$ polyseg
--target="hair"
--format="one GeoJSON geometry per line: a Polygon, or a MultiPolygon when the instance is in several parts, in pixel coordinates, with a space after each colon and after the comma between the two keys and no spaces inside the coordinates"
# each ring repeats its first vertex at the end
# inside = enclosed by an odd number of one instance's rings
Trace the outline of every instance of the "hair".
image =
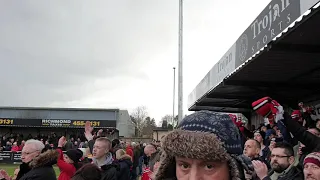
{"type": "Polygon", "coordinates": [[[116,151],[116,158],[117,160],[122,159],[120,158],[126,154],[126,152],[122,149],[120,149],[116,151]]]}
{"type": "Polygon", "coordinates": [[[120,140],[119,139],[116,139],[112,140],[112,146],[114,149],[115,146],[120,144],[120,140]]]}
{"type": "Polygon", "coordinates": [[[279,148],[284,149],[285,154],[288,156],[294,156],[294,153],[293,148],[289,143],[283,142],[277,142],[274,147],[275,148],[279,148]]]}
{"type": "Polygon", "coordinates": [[[108,150],[110,150],[112,147],[112,143],[108,138],[104,137],[99,137],[101,138],[97,138],[95,141],[97,142],[98,141],[106,143],[107,145],[108,150]]]}
{"type": "Polygon", "coordinates": [[[257,140],[253,139],[248,139],[254,141],[256,145],[257,148],[261,149],[261,145],[257,140]]]}
{"type": "Polygon", "coordinates": [[[29,145],[28,144],[33,146],[35,149],[35,150],[40,151],[42,151],[45,147],[45,146],[41,141],[33,139],[29,139],[31,140],[27,140],[25,143],[25,145],[29,145]]]}
{"type": "Polygon", "coordinates": [[[131,142],[131,146],[134,147],[137,145],[135,142],[131,142]]]}
{"type": "Polygon", "coordinates": [[[83,165],[80,169],[79,168],[71,179],[72,180],[100,180],[101,178],[101,172],[100,168],[95,165],[96,164],[89,164],[91,163],[83,165]]]}

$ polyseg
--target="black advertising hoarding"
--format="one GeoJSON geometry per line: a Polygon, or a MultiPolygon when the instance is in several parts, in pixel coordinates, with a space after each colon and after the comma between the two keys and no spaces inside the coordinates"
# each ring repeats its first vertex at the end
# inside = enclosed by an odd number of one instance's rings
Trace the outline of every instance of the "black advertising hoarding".
{"type": "Polygon", "coordinates": [[[21,152],[16,152],[18,153],[12,153],[12,159],[11,160],[13,164],[22,163],[21,158],[21,152]]]}
{"type": "MultiPolygon", "coordinates": [[[[0,153],[0,163],[5,164],[20,164],[22,163],[21,156],[21,151],[17,152],[5,151],[1,152],[0,153]]],[[[66,152],[67,151],[63,151],[64,155],[66,152]]]]}
{"type": "MultiPolygon", "coordinates": [[[[0,126],[23,126],[30,127],[28,126],[47,127],[60,127],[81,128],[85,126],[85,124],[86,120],[71,120],[51,119],[24,119],[4,118],[0,118],[0,126]]],[[[91,124],[92,127],[116,127],[116,121],[114,120],[89,120],[91,124]]]]}
{"type": "Polygon", "coordinates": [[[8,152],[4,151],[5,152],[0,152],[0,162],[3,163],[12,163],[12,155],[13,153],[12,152],[8,152]]]}
{"type": "MultiPolygon", "coordinates": [[[[48,127],[69,127],[80,128],[85,126],[86,121],[84,120],[54,120],[44,119],[46,120],[41,120],[41,126],[48,127]]],[[[91,126],[94,127],[116,127],[116,121],[104,120],[90,120],[91,126]]]]}
{"type": "Polygon", "coordinates": [[[38,126],[42,125],[40,124],[41,120],[37,119],[24,119],[8,118],[0,118],[0,126],[38,126]]]}
{"type": "Polygon", "coordinates": [[[236,68],[238,67],[271,41],[297,19],[301,16],[300,9],[300,0],[272,0],[268,5],[260,14],[256,19],[245,31],[237,41],[236,44],[236,60],[235,64],[236,68]]]}

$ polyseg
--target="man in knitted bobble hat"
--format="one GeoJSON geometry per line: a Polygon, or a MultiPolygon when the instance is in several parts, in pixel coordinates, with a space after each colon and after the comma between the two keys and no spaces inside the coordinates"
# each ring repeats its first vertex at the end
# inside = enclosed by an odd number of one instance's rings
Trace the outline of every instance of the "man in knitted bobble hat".
{"type": "Polygon", "coordinates": [[[304,174],[305,180],[320,180],[320,152],[313,152],[306,156],[306,158],[304,160],[304,174]]]}
{"type": "Polygon", "coordinates": [[[178,129],[171,132],[163,139],[162,146],[162,153],[159,167],[155,176],[155,180],[236,180],[245,179],[244,170],[248,173],[252,173],[253,169],[249,159],[242,155],[241,138],[236,126],[232,121],[229,115],[225,114],[207,111],[199,111],[184,118],[178,126],[178,129]]]}

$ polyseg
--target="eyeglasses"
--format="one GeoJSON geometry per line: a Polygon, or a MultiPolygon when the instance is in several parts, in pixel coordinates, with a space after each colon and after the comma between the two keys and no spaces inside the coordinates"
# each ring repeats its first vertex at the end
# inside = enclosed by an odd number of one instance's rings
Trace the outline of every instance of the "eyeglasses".
{"type": "Polygon", "coordinates": [[[35,150],[37,151],[29,152],[21,152],[21,155],[29,155],[36,152],[39,152],[39,150],[35,150]]]}
{"type": "Polygon", "coordinates": [[[274,155],[273,154],[269,157],[274,158],[285,158],[290,157],[292,156],[288,156],[274,155]]]}

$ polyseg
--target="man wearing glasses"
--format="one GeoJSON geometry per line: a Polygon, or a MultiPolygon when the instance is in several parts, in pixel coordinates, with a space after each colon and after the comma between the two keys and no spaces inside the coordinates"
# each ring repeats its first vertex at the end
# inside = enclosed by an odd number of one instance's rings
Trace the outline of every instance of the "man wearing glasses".
{"type": "Polygon", "coordinates": [[[295,160],[294,158],[294,154],[292,146],[290,144],[282,142],[277,142],[274,146],[271,153],[271,164],[272,170],[268,174],[268,170],[266,165],[260,161],[254,161],[252,162],[256,173],[258,177],[262,180],[280,180],[284,179],[297,180],[303,180],[303,173],[297,168],[293,166],[295,160]]]}
{"type": "Polygon", "coordinates": [[[39,155],[44,148],[44,144],[40,141],[32,139],[26,142],[22,150],[21,155],[22,164],[20,166],[20,170],[17,176],[17,180],[19,180],[24,174],[28,173],[31,169],[31,168],[29,165],[29,164],[33,159],[39,155]]]}

